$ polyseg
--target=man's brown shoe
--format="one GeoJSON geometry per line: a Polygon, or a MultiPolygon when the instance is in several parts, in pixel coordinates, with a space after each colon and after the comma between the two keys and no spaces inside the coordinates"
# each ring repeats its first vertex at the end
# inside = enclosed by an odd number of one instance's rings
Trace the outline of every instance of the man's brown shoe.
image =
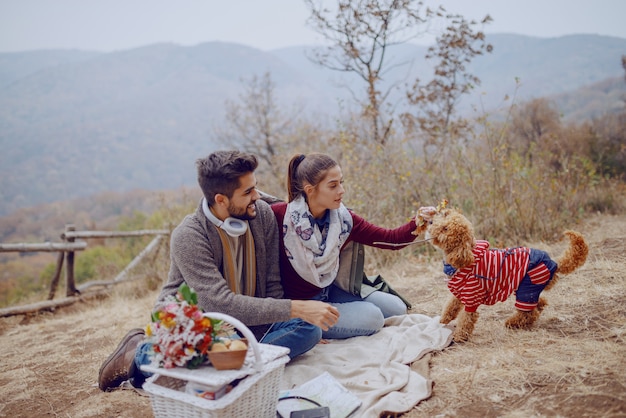
{"type": "Polygon", "coordinates": [[[128,332],[119,344],[115,351],[104,361],[99,371],[98,383],[100,390],[107,391],[117,388],[123,382],[130,378],[129,373],[134,362],[135,351],[138,345],[144,340],[145,334],[144,329],[136,328],[128,332]]]}

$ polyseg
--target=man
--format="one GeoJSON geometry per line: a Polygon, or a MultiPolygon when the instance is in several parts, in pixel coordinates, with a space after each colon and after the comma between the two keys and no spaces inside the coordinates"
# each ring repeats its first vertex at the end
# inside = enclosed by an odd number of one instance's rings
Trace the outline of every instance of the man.
{"type": "MultiPolygon", "coordinates": [[[[256,187],[257,183],[254,171],[259,163],[254,155],[235,151],[218,151],[196,162],[199,184],[204,196],[195,213],[187,216],[172,233],[170,245],[171,264],[167,280],[157,300],[157,304],[170,295],[175,295],[181,283],[185,282],[198,294],[198,304],[204,311],[225,313],[238,319],[249,327],[261,343],[278,345],[290,348],[290,359],[309,350],[321,340],[322,332],[335,324],[339,315],[337,309],[321,301],[284,300],[279,268],[278,229],[274,215],[268,204],[261,199],[256,187]]],[[[144,342],[144,330],[134,329],[129,332],[100,368],[98,381],[101,390],[111,390],[127,380],[137,387],[141,386],[146,376],[138,369],[140,365],[147,364],[149,344],[144,342]]]]}

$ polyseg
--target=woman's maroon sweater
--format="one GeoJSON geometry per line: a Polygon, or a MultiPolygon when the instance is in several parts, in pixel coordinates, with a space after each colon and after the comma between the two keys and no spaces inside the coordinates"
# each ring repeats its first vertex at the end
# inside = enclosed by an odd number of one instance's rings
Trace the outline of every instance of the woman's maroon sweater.
{"type": "MultiPolygon", "coordinates": [[[[413,241],[416,237],[411,232],[415,230],[416,225],[413,219],[398,228],[392,229],[381,228],[367,221],[363,218],[351,211],[353,222],[353,227],[348,238],[344,244],[344,247],[348,242],[353,241],[378,248],[396,250],[403,248],[405,246],[394,246],[375,244],[373,242],[382,242],[394,244],[409,243],[413,241]]],[[[270,205],[275,215],[280,233],[279,248],[280,259],[281,279],[285,294],[285,298],[300,300],[310,299],[318,294],[322,289],[306,281],[295,271],[285,253],[284,242],[282,231],[283,220],[286,212],[287,202],[280,202],[270,205]]]]}

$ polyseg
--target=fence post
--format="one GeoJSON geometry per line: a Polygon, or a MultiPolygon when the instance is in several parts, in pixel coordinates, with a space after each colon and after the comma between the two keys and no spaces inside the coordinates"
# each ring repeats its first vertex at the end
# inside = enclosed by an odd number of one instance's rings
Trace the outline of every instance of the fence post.
{"type": "Polygon", "coordinates": [[[65,252],[61,250],[57,258],[57,262],[55,272],[53,278],[51,282],[50,289],[48,297],[48,301],[54,299],[55,294],[61,274],[65,252]]]}
{"type": "MultiPolygon", "coordinates": [[[[74,251],[68,251],[66,255],[66,296],[72,296],[80,293],[76,288],[75,284],[74,275],[74,261],[75,255],[74,251]]],[[[72,232],[76,230],[75,225],[71,224],[67,224],[65,228],[65,232],[72,232]]],[[[74,242],[76,238],[70,237],[65,239],[69,242],[74,242]]]]}

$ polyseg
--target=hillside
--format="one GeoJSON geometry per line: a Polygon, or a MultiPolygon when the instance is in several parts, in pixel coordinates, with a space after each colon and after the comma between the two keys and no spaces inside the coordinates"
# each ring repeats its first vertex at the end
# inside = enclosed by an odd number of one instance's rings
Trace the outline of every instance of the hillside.
{"type": "MultiPolygon", "coordinates": [[[[584,225],[576,226],[586,237],[590,245],[590,253],[586,264],[578,271],[561,279],[554,288],[545,295],[549,303],[533,330],[527,331],[505,330],[503,323],[513,310],[513,300],[480,308],[480,316],[471,342],[456,344],[430,357],[429,377],[434,383],[432,396],[401,417],[547,417],[623,417],[626,413],[626,313],[623,302],[626,297],[626,215],[591,216],[584,225]]],[[[25,415],[24,405],[29,405],[27,416],[117,417],[140,418],[152,416],[149,399],[131,390],[120,390],[110,393],[101,392],[96,385],[99,366],[130,328],[146,326],[157,292],[156,287],[143,280],[112,289],[108,298],[85,301],[59,311],[25,318],[16,317],[0,318],[0,415],[10,417],[25,415]]],[[[381,272],[397,290],[413,303],[412,312],[436,317],[449,297],[442,275],[440,257],[416,258],[407,256],[403,261],[381,272]]],[[[565,242],[552,244],[538,243],[533,245],[556,255],[563,251],[565,242]]]]}
{"type": "Polygon", "coordinates": [[[596,118],[602,116],[604,112],[618,112],[624,109],[626,105],[626,83],[624,77],[618,77],[610,78],[577,89],[572,91],[552,96],[552,98],[567,120],[571,120],[578,121],[591,118],[596,118]]]}
{"type": "MultiPolygon", "coordinates": [[[[215,142],[214,131],[223,125],[224,101],[238,99],[243,87],[242,80],[270,72],[274,83],[277,102],[282,109],[292,109],[296,105],[305,107],[298,116],[322,125],[326,119],[334,123],[340,103],[349,103],[350,94],[343,86],[358,88],[357,80],[317,67],[306,59],[307,46],[266,52],[241,45],[212,42],[190,47],[167,44],[157,44],[129,50],[106,53],[79,51],[42,51],[0,54],[0,203],[0,217],[18,209],[56,201],[63,201],[104,191],[154,190],[171,189],[194,184],[193,160],[222,145],[215,142]]],[[[586,35],[546,39],[512,35],[490,35],[488,41],[494,44],[494,53],[479,58],[471,65],[483,84],[462,103],[467,112],[480,101],[486,110],[500,106],[504,96],[515,92],[515,78],[522,80],[517,93],[518,100],[572,92],[609,79],[623,76],[620,60],[626,49],[626,39],[586,35]]],[[[399,66],[385,75],[386,82],[408,83],[416,77],[427,78],[431,66],[423,60],[424,46],[402,45],[390,51],[389,60],[399,66]]],[[[579,119],[613,109],[615,104],[589,95],[571,96],[565,109],[579,119]]],[[[392,96],[391,101],[398,101],[401,95],[392,96]]]]}

